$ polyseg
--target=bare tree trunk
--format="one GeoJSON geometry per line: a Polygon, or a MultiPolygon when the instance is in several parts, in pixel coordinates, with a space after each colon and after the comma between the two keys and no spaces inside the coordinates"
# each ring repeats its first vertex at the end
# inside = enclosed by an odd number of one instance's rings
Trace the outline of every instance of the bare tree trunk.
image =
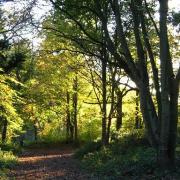
{"type": "Polygon", "coordinates": [[[175,158],[175,150],[176,146],[177,132],[178,116],[178,101],[179,87],[179,83],[175,81],[173,81],[171,88],[172,88],[171,91],[171,95],[170,93],[171,98],[170,107],[170,115],[171,119],[170,121],[169,136],[169,140],[168,144],[169,148],[168,153],[171,160],[171,164],[174,164],[175,158]]]}
{"type": "Polygon", "coordinates": [[[142,1],[141,0],[137,1],[133,0],[132,2],[131,0],[130,6],[133,17],[134,33],[135,37],[136,47],[139,65],[141,79],[138,83],[138,79],[136,79],[136,84],[139,84],[139,90],[140,96],[141,108],[147,131],[150,142],[156,149],[158,145],[159,136],[158,131],[158,117],[151,95],[149,88],[149,79],[147,66],[147,62],[146,58],[144,54],[144,50],[143,43],[141,38],[140,25],[140,17],[139,19],[140,14],[139,13],[141,6],[142,1]]]}
{"type": "Polygon", "coordinates": [[[161,71],[161,101],[162,105],[161,124],[160,134],[159,155],[159,163],[161,167],[166,169],[167,168],[172,166],[174,161],[173,157],[170,156],[169,152],[172,151],[171,147],[169,146],[170,126],[170,121],[173,121],[173,117],[171,117],[170,109],[174,107],[171,107],[172,103],[170,103],[170,93],[169,95],[170,89],[170,82],[169,84],[171,77],[171,67],[172,67],[171,63],[171,59],[169,50],[169,46],[167,30],[167,22],[168,4],[168,0],[163,0],[158,2],[160,2],[160,51],[161,71]]]}
{"type": "Polygon", "coordinates": [[[114,69],[114,72],[112,67],[109,67],[111,72],[111,77],[112,79],[110,83],[111,83],[111,99],[110,97],[111,101],[111,105],[108,117],[107,133],[106,137],[107,139],[106,141],[108,145],[109,143],[110,136],[111,126],[113,115],[115,108],[115,96],[114,98],[115,92],[115,86],[116,82],[115,81],[115,77],[117,72],[117,68],[114,69]]]}
{"type": "Polygon", "coordinates": [[[136,105],[135,109],[136,107],[135,116],[135,127],[136,129],[140,129],[142,127],[141,124],[141,120],[139,114],[139,97],[138,99],[139,95],[138,97],[139,94],[137,90],[136,92],[136,96],[135,103],[136,101],[136,105]]]}
{"type": "Polygon", "coordinates": [[[67,90],[66,97],[66,139],[67,143],[72,142],[74,138],[74,123],[72,122],[73,120],[72,116],[74,112],[72,114],[70,111],[70,94],[67,90]]]}
{"type": "Polygon", "coordinates": [[[6,142],[7,134],[7,130],[8,122],[5,118],[3,121],[2,135],[2,143],[5,143],[6,142]]]}
{"type": "Polygon", "coordinates": [[[72,142],[74,138],[74,127],[71,122],[70,127],[70,141],[72,142]]]}
{"type": "Polygon", "coordinates": [[[36,124],[33,125],[34,129],[34,138],[36,142],[38,139],[38,133],[36,124]]]}
{"type": "Polygon", "coordinates": [[[74,110],[73,115],[74,131],[74,139],[76,143],[78,140],[78,131],[77,116],[77,111],[78,97],[78,91],[77,93],[78,89],[78,82],[77,73],[74,80],[73,91],[74,89],[73,100],[73,106],[74,110]]]}
{"type": "Polygon", "coordinates": [[[69,110],[70,106],[70,96],[68,91],[67,90],[66,97],[66,141],[69,142],[70,138],[70,123],[71,125],[70,116],[70,108],[69,110]]]}
{"type": "Polygon", "coordinates": [[[116,130],[119,131],[120,127],[121,129],[122,123],[122,101],[123,97],[121,92],[119,90],[117,93],[117,105],[116,109],[117,113],[116,124],[116,130]]]}
{"type": "Polygon", "coordinates": [[[104,59],[104,61],[102,61],[102,88],[103,96],[102,94],[103,99],[102,112],[102,144],[105,145],[106,145],[106,124],[107,118],[106,120],[107,112],[106,107],[107,103],[106,96],[106,69],[107,63],[104,59]]]}
{"type": "Polygon", "coordinates": [[[158,119],[155,108],[153,102],[152,98],[149,91],[145,89],[144,84],[143,86],[139,88],[140,98],[140,106],[143,117],[144,122],[146,129],[147,136],[150,143],[152,147],[154,147],[156,149],[158,148],[159,142],[159,134],[158,123],[158,119]]]}

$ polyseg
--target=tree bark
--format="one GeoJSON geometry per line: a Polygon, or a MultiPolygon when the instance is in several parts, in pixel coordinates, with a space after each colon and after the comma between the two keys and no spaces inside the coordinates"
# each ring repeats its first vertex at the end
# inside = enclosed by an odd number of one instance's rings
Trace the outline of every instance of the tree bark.
{"type": "Polygon", "coordinates": [[[136,91],[136,100],[135,98],[136,105],[135,110],[136,108],[135,115],[135,129],[140,129],[142,127],[141,124],[141,120],[139,114],[139,97],[138,99],[139,95],[138,91],[136,91]]]}
{"type": "Polygon", "coordinates": [[[67,90],[66,97],[66,138],[67,144],[69,142],[70,138],[70,123],[71,125],[70,116],[70,96],[68,91],[67,90]]]}
{"type": "Polygon", "coordinates": [[[105,145],[107,144],[106,129],[107,114],[107,110],[106,108],[107,104],[106,95],[107,97],[106,93],[107,95],[106,84],[107,86],[106,78],[106,74],[107,62],[105,57],[104,60],[102,62],[102,100],[103,98],[102,102],[103,100],[102,109],[102,144],[105,145]]]}
{"type": "Polygon", "coordinates": [[[74,112],[71,113],[70,110],[70,94],[67,90],[66,97],[66,142],[68,143],[73,141],[74,139],[74,123],[71,121],[75,121],[72,119],[75,117],[71,117],[74,115],[74,112]]]}
{"type": "Polygon", "coordinates": [[[5,143],[7,138],[7,132],[8,122],[5,118],[3,121],[2,135],[2,143],[5,143]]]}
{"type": "Polygon", "coordinates": [[[170,89],[169,85],[170,71],[170,58],[169,53],[170,55],[169,49],[169,45],[167,31],[167,22],[168,4],[168,0],[161,0],[160,3],[160,52],[161,72],[161,99],[162,107],[161,124],[160,135],[159,154],[159,163],[162,168],[167,168],[171,166],[173,161],[175,161],[169,155],[169,148],[170,148],[168,144],[169,140],[170,122],[170,117],[170,108],[169,91],[170,89]]]}
{"type": "Polygon", "coordinates": [[[111,100],[111,105],[108,117],[107,133],[106,137],[107,139],[106,141],[108,145],[109,143],[111,128],[112,121],[113,115],[115,108],[115,96],[114,98],[115,92],[115,85],[116,87],[115,83],[116,84],[115,80],[116,82],[115,77],[117,72],[117,68],[116,67],[113,71],[113,68],[110,66],[109,68],[111,72],[111,82],[110,80],[111,88],[111,96],[110,94],[111,98],[110,96],[111,100]]]}
{"type": "Polygon", "coordinates": [[[74,139],[76,143],[78,140],[78,129],[77,116],[77,112],[78,98],[78,82],[77,73],[74,80],[73,91],[74,89],[73,100],[73,106],[74,110],[73,115],[74,132],[74,139]]]}
{"type": "Polygon", "coordinates": [[[33,125],[34,129],[34,138],[36,142],[38,139],[38,133],[36,124],[33,125]]]}
{"type": "Polygon", "coordinates": [[[120,127],[121,129],[122,123],[122,101],[123,97],[121,92],[119,90],[117,93],[117,108],[116,106],[117,110],[116,108],[117,113],[116,124],[116,130],[119,131],[120,127]]]}
{"type": "Polygon", "coordinates": [[[174,80],[171,85],[171,91],[170,95],[171,99],[170,106],[170,115],[171,119],[170,121],[169,136],[169,140],[168,144],[169,148],[168,153],[171,160],[171,164],[173,164],[174,166],[175,160],[175,150],[176,146],[177,132],[178,116],[178,101],[179,87],[179,83],[175,80],[174,80]]]}
{"type": "MultiPolygon", "coordinates": [[[[145,22],[145,18],[144,11],[143,13],[144,8],[138,8],[140,9],[139,12],[140,19],[141,23],[141,25],[143,36],[144,41],[146,49],[148,53],[152,69],[154,85],[156,92],[156,97],[158,109],[158,115],[160,121],[161,119],[161,97],[159,81],[159,74],[158,69],[156,65],[154,54],[150,43],[149,36],[147,32],[147,30],[145,22]]],[[[140,6],[142,6],[142,2],[141,0],[140,6]]],[[[160,127],[160,123],[159,121],[159,125],[160,127]]],[[[147,6],[146,8],[148,8],[147,6]]]]}
{"type": "Polygon", "coordinates": [[[156,149],[158,148],[159,140],[159,134],[158,123],[158,119],[153,102],[152,98],[149,91],[146,90],[143,85],[139,88],[140,100],[140,106],[144,122],[147,134],[148,139],[152,147],[154,147],[156,149]]]}
{"type": "MultiPolygon", "coordinates": [[[[134,31],[136,47],[137,52],[138,60],[139,65],[138,65],[140,72],[141,78],[139,83],[137,83],[138,80],[136,79],[136,84],[139,84],[140,100],[141,104],[141,108],[143,115],[143,119],[144,119],[148,134],[150,142],[156,149],[158,145],[158,117],[151,95],[149,88],[149,78],[148,74],[146,58],[144,54],[146,54],[144,52],[143,43],[141,38],[140,25],[139,11],[138,9],[143,7],[138,7],[135,1],[133,1],[135,0],[131,1],[130,6],[132,12],[133,18],[134,31]]],[[[141,0],[138,0],[138,2],[141,2],[141,0]]]]}

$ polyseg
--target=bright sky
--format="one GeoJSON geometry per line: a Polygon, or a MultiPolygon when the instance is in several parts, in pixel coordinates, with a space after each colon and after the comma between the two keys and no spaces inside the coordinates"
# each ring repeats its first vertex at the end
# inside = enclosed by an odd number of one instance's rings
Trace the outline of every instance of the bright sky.
{"type": "MultiPolygon", "coordinates": [[[[51,7],[47,1],[42,0],[38,0],[37,6],[38,7],[34,8],[34,12],[35,12],[37,18],[39,18],[46,14],[50,9],[51,7]]],[[[7,10],[9,10],[13,8],[13,7],[17,10],[22,8],[26,4],[25,1],[14,0],[16,1],[13,2],[9,2],[5,3],[4,8],[7,10]],[[16,3],[17,1],[17,3],[18,4],[14,5],[13,6],[14,2],[16,3]],[[21,1],[21,5],[20,3],[21,1]]],[[[180,11],[180,0],[169,0],[169,8],[172,9],[177,10],[175,11],[180,11]]]]}
{"type": "MultiPolygon", "coordinates": [[[[42,19],[43,16],[48,14],[47,13],[50,9],[52,7],[43,0],[38,0],[38,6],[34,8],[34,11],[35,17],[38,21],[38,19],[42,19]]],[[[9,2],[5,3],[4,7],[6,10],[10,10],[10,9],[12,10],[13,8],[17,10],[18,10],[22,9],[25,5],[27,3],[23,3],[26,1],[22,1],[16,0],[14,2],[18,1],[17,2],[16,6],[15,4],[14,6],[12,2],[9,2]],[[21,6],[20,4],[21,1],[21,6]]],[[[169,0],[169,8],[172,9],[177,10],[175,11],[180,11],[180,0],[169,0]]],[[[37,38],[34,32],[32,32],[31,35],[29,33],[28,37],[29,37],[33,40],[35,47],[38,43],[39,44],[40,39],[37,39],[37,38]]]]}
{"type": "Polygon", "coordinates": [[[175,8],[176,10],[180,10],[180,0],[169,0],[169,8],[175,8]]]}

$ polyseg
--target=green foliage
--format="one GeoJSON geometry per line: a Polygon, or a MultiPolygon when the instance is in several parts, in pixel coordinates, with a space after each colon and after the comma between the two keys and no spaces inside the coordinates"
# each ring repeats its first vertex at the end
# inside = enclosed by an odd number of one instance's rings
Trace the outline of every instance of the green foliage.
{"type": "Polygon", "coordinates": [[[148,146],[143,138],[139,138],[139,135],[134,133],[127,136],[122,137],[117,141],[112,142],[109,146],[105,147],[101,147],[97,142],[94,142],[84,146],[76,153],[76,157],[81,159],[82,166],[89,170],[94,172],[101,177],[104,177],[104,179],[113,179],[129,177],[129,178],[134,177],[139,178],[142,174],[151,173],[155,168],[154,163],[155,161],[156,153],[153,149],[148,146]]]}
{"type": "Polygon", "coordinates": [[[7,175],[7,169],[14,167],[17,163],[17,158],[13,153],[7,146],[6,148],[4,147],[1,149],[0,147],[0,178],[1,180],[5,180],[8,179],[6,175],[7,175]],[[5,149],[6,149],[7,147],[7,150],[2,150],[5,149]]]}
{"type": "Polygon", "coordinates": [[[23,122],[17,110],[17,107],[14,105],[18,105],[16,104],[21,103],[21,100],[19,96],[17,91],[10,86],[12,85],[8,82],[12,82],[17,83],[17,81],[12,78],[10,78],[5,75],[0,74],[0,80],[1,78],[0,85],[0,116],[2,120],[5,119],[8,121],[9,131],[9,136],[13,135],[16,130],[17,132],[21,131],[22,124],[23,122]]]}
{"type": "Polygon", "coordinates": [[[90,153],[96,152],[97,151],[101,149],[102,145],[100,141],[96,141],[98,142],[89,142],[87,143],[78,150],[76,151],[75,156],[75,157],[80,158],[82,158],[86,155],[90,153]]]}
{"type": "Polygon", "coordinates": [[[180,11],[178,12],[174,12],[173,10],[172,15],[172,17],[169,17],[169,21],[172,22],[173,26],[179,26],[180,24],[180,11]]]}
{"type": "Polygon", "coordinates": [[[1,149],[0,154],[0,169],[9,168],[13,166],[17,163],[17,157],[10,151],[2,151],[1,149]]]}
{"type": "MultiPolygon", "coordinates": [[[[29,50],[27,46],[27,41],[23,40],[18,40],[20,41],[15,40],[10,42],[7,37],[5,32],[0,38],[1,49],[0,54],[0,61],[1,59],[0,66],[0,111],[0,126],[1,130],[3,127],[3,141],[7,141],[11,140],[11,138],[16,136],[22,132],[22,128],[24,123],[22,117],[25,115],[22,115],[22,106],[24,103],[22,96],[22,92],[20,91],[24,85],[20,82],[21,80],[21,76],[20,78],[19,72],[25,62],[27,53],[29,50]]],[[[1,28],[3,29],[3,25],[1,28]]]]}
{"type": "Polygon", "coordinates": [[[6,151],[13,152],[15,154],[20,154],[22,152],[22,148],[17,144],[13,143],[9,143],[3,144],[4,143],[0,144],[0,148],[2,151],[6,151]]]}
{"type": "MultiPolygon", "coordinates": [[[[133,148],[129,148],[128,150],[119,152],[118,155],[113,153],[115,152],[110,147],[106,148],[103,148],[101,151],[92,153],[85,155],[82,161],[83,165],[85,165],[86,168],[91,170],[95,172],[99,175],[100,174],[106,176],[112,177],[112,173],[114,177],[115,178],[119,178],[125,176],[138,176],[145,173],[148,173],[148,171],[152,171],[156,168],[152,166],[154,165],[155,159],[154,161],[155,153],[152,148],[143,147],[133,148]]],[[[119,143],[118,145],[113,147],[114,148],[118,148],[119,143]]]]}
{"type": "Polygon", "coordinates": [[[39,132],[39,140],[44,142],[51,143],[61,142],[65,141],[65,138],[66,134],[64,128],[62,128],[62,124],[60,122],[58,123],[55,121],[51,122],[53,123],[46,124],[45,128],[44,129],[40,134],[39,132]]]}
{"type": "Polygon", "coordinates": [[[79,113],[80,113],[81,117],[81,124],[80,122],[79,127],[80,133],[81,133],[79,138],[80,138],[81,141],[90,142],[99,138],[101,133],[101,120],[102,119],[98,118],[98,112],[97,110],[98,108],[94,106],[95,107],[91,107],[89,106],[84,104],[83,107],[79,113]]]}
{"type": "Polygon", "coordinates": [[[16,155],[22,152],[22,149],[17,145],[11,143],[8,143],[4,144],[0,144],[0,179],[5,180],[9,178],[7,178],[8,170],[8,169],[13,167],[18,164],[18,159],[16,155]]]}

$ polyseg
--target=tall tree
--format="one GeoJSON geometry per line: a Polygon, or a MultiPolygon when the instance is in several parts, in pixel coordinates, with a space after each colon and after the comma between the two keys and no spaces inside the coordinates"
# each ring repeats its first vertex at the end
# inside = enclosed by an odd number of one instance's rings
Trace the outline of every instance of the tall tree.
{"type": "MultiPolygon", "coordinates": [[[[135,83],[139,90],[141,109],[150,143],[158,151],[159,163],[163,166],[168,167],[174,163],[175,146],[177,126],[177,108],[180,77],[180,68],[175,75],[173,70],[172,59],[170,53],[167,26],[168,0],[163,0],[159,1],[160,7],[159,13],[160,17],[159,23],[160,30],[158,27],[149,8],[153,1],[147,2],[142,0],[120,1],[116,0],[104,1],[70,1],[50,0],[54,6],[56,13],[60,12],[62,21],[63,20],[69,21],[71,28],[76,27],[78,30],[78,39],[70,31],[65,33],[58,29],[58,33],[65,38],[68,38],[77,43],[81,42],[81,49],[83,49],[86,44],[104,44],[111,55],[115,58],[117,62],[116,66],[123,69],[135,83]],[[151,39],[151,32],[155,31],[160,43],[158,49],[160,56],[160,68],[155,60],[158,58],[153,49],[153,43],[151,39]],[[150,78],[148,74],[149,69],[148,62],[152,71],[152,76],[154,87],[156,94],[157,110],[150,89],[150,78]],[[94,29],[95,25],[91,22],[98,22],[101,26],[104,36],[99,36],[99,32],[94,29]],[[119,45],[117,47],[116,43],[113,39],[113,34],[117,33],[119,45]],[[148,57],[144,54],[148,53],[148,57]]],[[[91,49],[91,54],[94,54],[94,49],[91,49]]]]}

